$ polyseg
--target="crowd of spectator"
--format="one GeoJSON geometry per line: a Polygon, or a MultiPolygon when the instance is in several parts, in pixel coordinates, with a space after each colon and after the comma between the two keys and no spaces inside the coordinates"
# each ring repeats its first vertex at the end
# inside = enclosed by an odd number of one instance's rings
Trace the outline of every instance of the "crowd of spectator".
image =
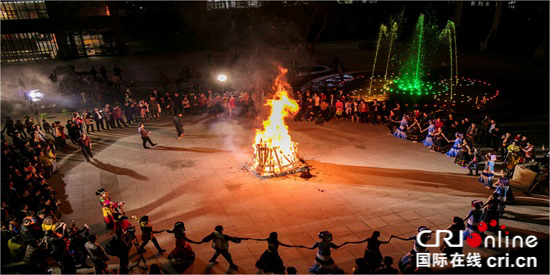
{"type": "MultiPolygon", "coordinates": [[[[407,110],[398,103],[389,104],[384,101],[379,102],[375,99],[370,103],[358,96],[354,96],[346,93],[342,90],[326,93],[322,92],[316,93],[307,90],[303,93],[296,93],[296,99],[300,105],[300,111],[294,116],[295,121],[311,121],[320,126],[332,120],[349,120],[356,123],[384,124],[388,129],[390,135],[417,143],[421,142],[433,152],[445,153],[448,157],[454,157],[456,163],[465,168],[469,168],[470,174],[478,175],[478,169],[491,160],[491,154],[502,162],[504,174],[508,178],[512,178],[516,165],[523,164],[545,178],[548,173],[547,150],[543,147],[541,152],[543,156],[537,160],[535,153],[535,147],[526,135],[504,132],[494,118],[487,114],[479,121],[472,121],[468,116],[458,119],[452,114],[440,109],[422,112],[417,108],[407,110]]],[[[533,184],[542,182],[539,177],[533,184]]]]}
{"type": "MultiPolygon", "coordinates": [[[[82,252],[83,246],[81,234],[88,229],[78,230],[74,224],[70,227],[63,223],[57,223],[61,215],[57,208],[61,205],[61,200],[46,179],[58,172],[57,157],[56,151],[62,144],[47,138],[40,125],[35,125],[29,117],[25,118],[26,130],[18,130],[8,116],[4,129],[14,142],[8,145],[2,133],[2,221],[2,258],[2,264],[24,262],[22,271],[30,273],[47,273],[49,268],[47,261],[50,255],[58,262],[63,271],[69,273],[76,272],[73,259],[83,256],[75,252],[74,257],[67,258],[68,252],[73,249],[82,252]],[[71,246],[66,246],[65,239],[74,239],[71,246]]],[[[63,132],[62,126],[56,122],[49,129],[50,133],[63,132]]]]}
{"type": "MultiPolygon", "coordinates": [[[[119,273],[128,273],[129,253],[135,241],[131,225],[118,203],[112,202],[104,189],[100,200],[103,213],[111,213],[114,235],[104,248],[86,224],[80,230],[73,222],[70,227],[62,221],[58,208],[62,202],[46,180],[58,172],[56,150],[67,146],[66,139],[82,148],[88,146],[86,134],[120,128],[182,113],[186,116],[206,115],[219,116],[256,116],[258,100],[255,93],[202,90],[167,92],[166,77],[161,74],[160,80],[164,93],[156,89],[138,101],[129,89],[124,90],[123,97],[109,97],[107,102],[99,92],[91,102],[84,91],[81,104],[87,108],[81,113],[75,111],[65,125],[59,121],[36,123],[29,117],[14,121],[7,116],[2,133],[2,249],[9,252],[2,255],[3,263],[23,263],[20,271],[31,273],[48,273],[51,267],[49,260],[53,258],[63,273],[76,273],[78,268],[90,267],[86,261],[90,257],[97,273],[109,273],[109,256],[120,258],[119,273]],[[13,140],[11,145],[4,138],[4,132],[13,140]]],[[[388,128],[389,134],[427,146],[431,151],[443,153],[455,158],[456,163],[478,174],[478,164],[485,163],[485,172],[496,173],[487,170],[494,155],[499,155],[506,171],[494,185],[489,178],[491,187],[497,187],[486,203],[476,201],[472,202],[472,209],[465,218],[453,217],[449,230],[457,232],[466,228],[476,233],[478,223],[497,220],[503,213],[505,206],[514,200],[507,179],[512,177],[516,165],[522,163],[537,163],[539,175],[529,190],[548,180],[548,152],[543,148],[544,157],[536,159],[534,146],[525,135],[504,133],[494,119],[487,115],[477,124],[468,118],[456,119],[453,114],[404,110],[399,103],[370,102],[340,91],[328,94],[307,92],[295,94],[301,108],[294,119],[298,121],[313,121],[319,125],[335,120],[349,120],[355,123],[383,124],[388,128]]],[[[242,240],[266,241],[269,247],[255,265],[261,272],[297,273],[294,267],[285,267],[278,253],[279,246],[314,249],[318,251],[311,273],[343,273],[330,256],[330,250],[349,244],[332,244],[332,234],[326,230],[318,234],[320,240],[310,247],[286,245],[279,241],[275,232],[265,239],[242,238],[225,235],[221,226],[217,226],[214,232],[198,243],[186,237],[183,222],[175,223],[173,230],[165,230],[176,237],[176,246],[167,259],[182,259],[192,262],[195,258],[189,243],[199,244],[212,241],[215,254],[211,261],[214,265],[219,254],[224,256],[230,264],[230,268],[239,269],[231,259],[228,241],[238,243],[242,240]]],[[[379,240],[380,232],[375,231],[371,237],[354,243],[367,243],[364,257],[355,260],[354,274],[372,273],[397,274],[398,270],[393,267],[393,258],[383,256],[378,248],[392,239],[413,240],[416,236],[405,238],[391,235],[387,241],[379,240]]],[[[115,65],[111,79],[103,66],[97,71],[92,66],[90,82],[110,85],[117,91],[121,91],[122,70],[115,65]]],[[[427,250],[415,242],[413,249],[398,261],[399,272],[430,272],[430,269],[415,267],[415,254],[427,250]]],[[[147,216],[138,219],[142,233],[142,245],[136,248],[142,253],[148,240],[152,240],[160,253],[164,252],[153,236],[164,231],[153,231],[147,216]],[[146,242],[143,236],[149,236],[146,242]]],[[[54,75],[50,78],[57,89],[63,89],[54,75]]],[[[184,69],[181,74],[185,80],[191,77],[190,71],[184,69]]],[[[150,272],[161,272],[156,265],[151,267],[150,272]]],[[[94,158],[90,150],[85,159],[94,158]]],[[[429,228],[420,225],[418,232],[429,228]]],[[[443,247],[443,252],[451,252],[448,247],[443,247]]]]}

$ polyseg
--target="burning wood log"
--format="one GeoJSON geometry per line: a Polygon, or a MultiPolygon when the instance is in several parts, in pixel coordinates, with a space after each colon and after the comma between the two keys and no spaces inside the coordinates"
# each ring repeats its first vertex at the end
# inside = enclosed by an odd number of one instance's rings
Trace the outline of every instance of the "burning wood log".
{"type": "Polygon", "coordinates": [[[288,131],[288,127],[285,123],[284,118],[290,114],[298,111],[299,107],[297,102],[288,96],[288,91],[289,85],[284,79],[287,70],[283,68],[279,68],[280,73],[277,77],[273,86],[276,91],[274,99],[268,100],[267,104],[272,108],[268,119],[263,122],[263,129],[256,132],[255,143],[253,146],[254,150],[254,155],[252,168],[258,175],[271,177],[291,173],[298,172],[303,166],[299,159],[298,155],[297,144],[293,142],[288,131]]]}

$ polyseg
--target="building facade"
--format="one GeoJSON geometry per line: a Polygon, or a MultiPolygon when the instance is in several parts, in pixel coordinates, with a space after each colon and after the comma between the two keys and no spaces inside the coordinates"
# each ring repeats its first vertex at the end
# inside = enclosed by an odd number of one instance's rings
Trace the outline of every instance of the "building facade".
{"type": "Polygon", "coordinates": [[[118,54],[124,51],[124,39],[119,21],[117,2],[72,2],[50,1],[1,1],[2,34],[1,61],[8,63],[54,59],[58,58],[67,59],[89,56],[118,54]]]}

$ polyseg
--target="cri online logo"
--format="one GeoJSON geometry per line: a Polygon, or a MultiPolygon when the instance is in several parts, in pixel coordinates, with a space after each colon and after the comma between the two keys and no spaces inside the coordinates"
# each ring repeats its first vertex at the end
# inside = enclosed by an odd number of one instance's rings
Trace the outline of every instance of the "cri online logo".
{"type": "MultiPolygon", "coordinates": [[[[491,236],[485,236],[485,241],[479,233],[475,232],[469,234],[466,238],[468,245],[472,247],[478,247],[483,243],[486,248],[492,247],[493,248],[497,247],[499,248],[503,247],[507,248],[514,247],[521,247],[526,246],[532,248],[537,245],[537,237],[532,235],[527,236],[525,240],[520,236],[514,236],[511,240],[511,247],[510,244],[509,231],[505,231],[505,238],[502,237],[502,232],[498,230],[498,238],[491,236]],[[504,246],[502,245],[504,241],[504,246]]],[[[421,230],[417,236],[417,241],[421,246],[428,247],[440,247],[440,236],[445,236],[441,239],[450,247],[463,247],[463,238],[459,238],[459,244],[454,244],[450,242],[453,237],[453,232],[449,230],[436,230],[436,237],[435,244],[430,244],[424,243],[425,240],[429,240],[431,238],[422,238],[422,235],[426,234],[431,235],[433,231],[429,230],[421,230]]],[[[480,233],[487,231],[488,227],[486,223],[482,222],[477,226],[480,233]]],[[[497,227],[497,220],[491,220],[488,224],[492,227],[497,227]]],[[[501,225],[500,227],[501,231],[506,229],[506,225],[501,225]]],[[[460,230],[460,233],[463,237],[463,230],[460,230]]]]}
{"type": "MultiPolygon", "coordinates": [[[[474,232],[474,233],[469,234],[466,238],[468,244],[472,247],[477,247],[481,245],[482,243],[482,238],[479,234],[474,232]]],[[[483,233],[484,232],[488,229],[488,225],[484,222],[480,222],[478,226],[478,230],[483,233]]],[[[497,221],[492,219],[489,223],[491,227],[493,227],[497,226],[497,221]]],[[[505,225],[501,225],[500,227],[503,231],[506,227],[505,225]]],[[[505,231],[505,235],[509,235],[509,231],[505,231]]],[[[500,236],[500,231],[499,234],[500,236]]]]}

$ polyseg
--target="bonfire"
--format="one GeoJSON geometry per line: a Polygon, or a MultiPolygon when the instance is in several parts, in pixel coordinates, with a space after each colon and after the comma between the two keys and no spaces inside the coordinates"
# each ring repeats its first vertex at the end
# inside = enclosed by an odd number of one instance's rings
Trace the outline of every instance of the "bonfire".
{"type": "Polygon", "coordinates": [[[299,110],[299,106],[297,102],[289,97],[290,86],[284,79],[288,69],[279,67],[279,74],[276,78],[273,87],[275,93],[273,99],[268,100],[266,105],[270,107],[270,115],[263,123],[263,129],[256,130],[252,168],[259,176],[270,177],[283,175],[291,173],[298,172],[303,166],[298,156],[297,143],[293,142],[289,133],[288,128],[284,121],[285,117],[295,113],[299,110]]]}

